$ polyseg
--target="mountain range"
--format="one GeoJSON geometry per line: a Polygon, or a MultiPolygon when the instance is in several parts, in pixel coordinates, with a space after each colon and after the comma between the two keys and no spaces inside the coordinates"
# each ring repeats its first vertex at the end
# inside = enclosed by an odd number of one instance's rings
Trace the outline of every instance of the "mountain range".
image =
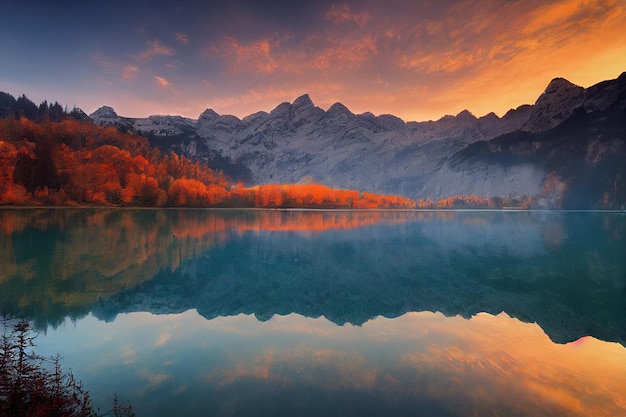
{"type": "Polygon", "coordinates": [[[626,201],[626,71],[616,79],[604,81],[588,88],[579,87],[562,78],[554,78],[533,105],[522,105],[499,117],[493,112],[478,118],[465,109],[455,116],[445,116],[436,121],[406,122],[392,115],[354,114],[344,104],[336,103],[326,110],[317,107],[306,93],[291,103],[282,103],[269,113],[261,111],[240,119],[231,115],[220,115],[208,108],[197,119],[160,115],[143,118],[120,117],[111,107],[104,106],[88,116],[98,125],[110,125],[147,137],[154,146],[206,162],[212,167],[221,170],[235,181],[251,184],[316,182],[334,187],[405,196],[417,200],[435,201],[455,196],[472,196],[505,200],[509,204],[521,201],[534,208],[623,208],[626,201]]]}

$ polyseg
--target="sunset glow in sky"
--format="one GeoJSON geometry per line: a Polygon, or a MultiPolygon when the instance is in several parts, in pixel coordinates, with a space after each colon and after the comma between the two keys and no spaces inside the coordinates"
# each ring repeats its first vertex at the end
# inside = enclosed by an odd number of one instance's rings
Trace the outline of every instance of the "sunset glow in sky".
{"type": "Polygon", "coordinates": [[[119,115],[139,117],[155,114],[178,114],[195,119],[206,108],[241,118],[260,110],[268,111],[307,92],[315,104],[325,110],[339,100],[355,113],[394,114],[407,121],[435,119],[467,109],[478,117],[492,111],[501,116],[509,109],[535,101],[553,77],[562,77],[584,87],[619,76],[626,68],[626,0],[510,0],[412,1],[408,0],[318,1],[215,1],[127,2],[114,0],[101,2],[5,0],[0,3],[0,90],[17,96],[25,94],[34,102],[57,101],[71,108],[75,105],[90,113],[103,105],[113,106],[119,115]]]}

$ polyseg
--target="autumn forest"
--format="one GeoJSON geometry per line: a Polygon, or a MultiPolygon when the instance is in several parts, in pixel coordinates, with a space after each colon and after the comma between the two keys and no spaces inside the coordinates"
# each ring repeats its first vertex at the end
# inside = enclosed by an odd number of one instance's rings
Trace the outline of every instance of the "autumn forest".
{"type": "Polygon", "coordinates": [[[130,133],[124,133],[113,127],[97,127],[78,108],[68,112],[57,103],[50,105],[45,101],[38,107],[24,96],[16,99],[1,92],[0,106],[0,205],[50,205],[63,206],[96,205],[142,207],[179,207],[348,208],[360,209],[381,208],[415,208],[416,203],[405,197],[382,195],[352,190],[340,190],[317,184],[274,184],[246,187],[242,183],[234,184],[223,174],[202,163],[172,153],[164,153],[151,146],[147,139],[130,133]]]}
{"type": "MultiPolygon", "coordinates": [[[[165,152],[151,145],[147,138],[123,131],[111,126],[96,126],[81,109],[66,110],[58,103],[49,104],[45,100],[38,107],[24,95],[16,99],[11,95],[0,92],[0,206],[101,206],[138,207],[217,207],[267,208],[382,209],[413,208],[427,209],[474,208],[530,208],[533,201],[531,196],[506,200],[496,197],[488,198],[476,196],[451,196],[435,201],[428,199],[412,200],[403,196],[377,194],[355,190],[345,190],[314,183],[249,185],[233,181],[221,171],[173,152],[165,152]]],[[[544,196],[549,197],[563,184],[557,176],[549,177],[544,187],[544,196]]]]}

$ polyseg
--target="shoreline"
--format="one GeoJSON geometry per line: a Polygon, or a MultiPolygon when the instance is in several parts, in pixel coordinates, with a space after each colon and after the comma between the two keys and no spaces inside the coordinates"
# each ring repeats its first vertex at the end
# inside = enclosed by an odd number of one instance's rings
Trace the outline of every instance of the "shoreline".
{"type": "Polygon", "coordinates": [[[347,208],[326,208],[304,207],[152,207],[130,206],[79,205],[71,206],[45,205],[33,205],[29,206],[19,205],[0,205],[0,210],[36,210],[59,209],[90,210],[198,210],[221,211],[235,210],[240,211],[311,211],[328,212],[335,211],[358,212],[393,211],[400,212],[475,212],[479,211],[484,212],[542,212],[551,213],[564,212],[568,213],[583,212],[614,213],[617,214],[626,214],[626,210],[620,209],[527,209],[511,207],[501,208],[373,208],[369,209],[347,208]]]}

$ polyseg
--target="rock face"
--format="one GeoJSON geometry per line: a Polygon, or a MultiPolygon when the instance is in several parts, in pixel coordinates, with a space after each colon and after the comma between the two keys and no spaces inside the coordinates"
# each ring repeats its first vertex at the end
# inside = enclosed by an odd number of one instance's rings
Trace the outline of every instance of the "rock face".
{"type": "Polygon", "coordinates": [[[576,108],[581,106],[585,97],[585,89],[581,87],[577,86],[562,78],[555,78],[549,84],[546,89],[540,96],[533,107],[532,111],[528,120],[523,126],[524,130],[532,132],[539,132],[547,130],[556,126],[569,117],[576,108]]]}
{"type": "Polygon", "coordinates": [[[112,107],[107,106],[103,106],[90,115],[91,118],[96,124],[101,125],[109,123],[114,123],[118,121],[119,117],[112,107]]]}
{"type": "MultiPolygon", "coordinates": [[[[325,110],[315,106],[308,95],[301,96],[292,103],[282,103],[270,112],[258,112],[241,119],[207,109],[195,120],[174,116],[152,116],[141,119],[120,118],[111,107],[103,107],[90,115],[97,125],[115,125],[148,137],[154,145],[200,159],[223,171],[234,179],[256,184],[271,183],[297,183],[304,180],[322,183],[330,186],[434,200],[454,195],[512,198],[541,194],[547,173],[565,174],[555,161],[557,155],[580,159],[580,155],[569,155],[573,149],[564,145],[565,135],[577,134],[577,144],[594,143],[595,160],[600,164],[608,157],[624,151],[624,127],[619,120],[619,109],[625,101],[626,74],[617,79],[603,82],[587,89],[576,86],[561,78],[553,79],[534,105],[523,105],[508,112],[501,118],[493,113],[478,118],[466,111],[434,121],[406,122],[392,115],[355,114],[339,102],[325,110]],[[602,122],[611,115],[610,129],[602,122]],[[577,121],[581,123],[576,129],[567,128],[577,121]],[[601,133],[607,129],[613,132],[608,136],[601,133]],[[554,153],[544,155],[547,149],[554,153]]],[[[609,175],[622,175],[614,170],[609,175]]]]}
{"type": "Polygon", "coordinates": [[[180,116],[168,116],[154,115],[147,118],[131,118],[119,117],[112,107],[102,106],[89,116],[96,125],[114,125],[126,129],[130,129],[139,133],[157,136],[175,136],[194,128],[196,124],[195,120],[184,118],[180,116]]]}

